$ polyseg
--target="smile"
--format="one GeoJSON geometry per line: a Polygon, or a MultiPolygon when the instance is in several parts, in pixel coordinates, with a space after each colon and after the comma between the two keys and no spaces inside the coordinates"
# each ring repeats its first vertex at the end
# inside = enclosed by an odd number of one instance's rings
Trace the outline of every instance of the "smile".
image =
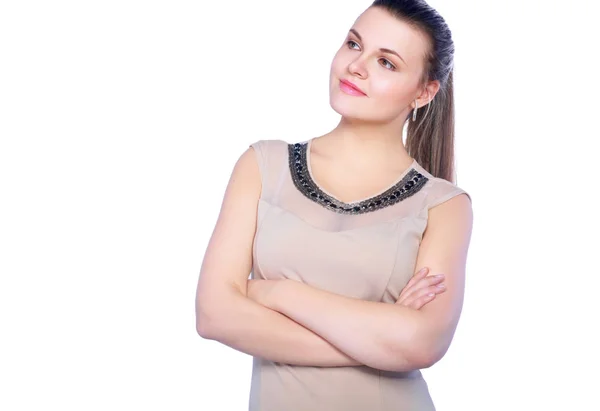
{"type": "Polygon", "coordinates": [[[345,93],[354,96],[366,96],[366,93],[365,93],[356,86],[353,84],[344,80],[340,80],[340,90],[341,90],[345,93]]]}

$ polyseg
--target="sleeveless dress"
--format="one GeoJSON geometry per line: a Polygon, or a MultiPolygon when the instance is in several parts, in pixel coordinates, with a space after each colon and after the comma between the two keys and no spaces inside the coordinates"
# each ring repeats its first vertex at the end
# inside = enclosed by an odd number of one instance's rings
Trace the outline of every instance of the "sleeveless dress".
{"type": "MultiPolygon", "coordinates": [[[[336,294],[378,302],[395,303],[401,291],[414,274],[419,245],[427,223],[429,209],[462,193],[469,194],[446,180],[435,177],[414,161],[389,188],[371,197],[350,203],[340,201],[318,186],[312,178],[310,164],[311,139],[301,143],[289,144],[282,140],[261,140],[251,144],[256,153],[262,180],[262,191],[258,206],[257,225],[253,247],[253,265],[251,278],[269,279],[290,278],[336,294]]],[[[339,367],[318,367],[287,365],[254,356],[249,403],[249,411],[429,411],[435,408],[420,370],[401,372],[384,371],[365,366],[339,367]]]]}

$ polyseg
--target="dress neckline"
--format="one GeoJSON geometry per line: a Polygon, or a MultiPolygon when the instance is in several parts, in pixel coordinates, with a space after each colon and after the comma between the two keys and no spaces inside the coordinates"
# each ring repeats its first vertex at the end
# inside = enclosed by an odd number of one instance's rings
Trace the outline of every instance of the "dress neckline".
{"type": "Polygon", "coordinates": [[[356,200],[349,202],[342,201],[319,185],[312,173],[311,160],[311,150],[313,138],[312,138],[306,142],[306,165],[307,173],[315,186],[330,197],[340,203],[349,206],[359,203],[375,199],[384,193],[399,185],[409,172],[417,166],[416,158],[411,163],[399,176],[394,182],[384,189],[374,194],[361,199],[356,200]]]}
{"type": "Polygon", "coordinates": [[[321,188],[312,177],[310,165],[310,154],[311,140],[302,143],[288,144],[288,157],[290,173],[295,186],[304,196],[328,209],[338,213],[347,214],[360,214],[374,211],[397,203],[411,196],[420,190],[428,180],[427,176],[420,172],[418,164],[414,158],[410,166],[400,174],[395,183],[375,195],[349,203],[341,201],[331,194],[321,188]]]}

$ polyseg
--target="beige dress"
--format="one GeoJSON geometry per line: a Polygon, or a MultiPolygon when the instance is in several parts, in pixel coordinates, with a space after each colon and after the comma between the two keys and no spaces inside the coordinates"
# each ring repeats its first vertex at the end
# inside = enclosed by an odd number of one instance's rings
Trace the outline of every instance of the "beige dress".
{"type": "MultiPolygon", "coordinates": [[[[282,140],[261,140],[252,144],[257,156],[262,180],[262,193],[259,201],[257,228],[254,241],[252,278],[270,279],[290,278],[333,293],[377,302],[394,303],[414,272],[419,245],[427,223],[429,209],[465,191],[450,182],[433,176],[416,162],[399,176],[395,184],[378,194],[349,204],[339,201],[317,185],[311,177],[310,162],[310,140],[292,145],[282,140]]],[[[400,372],[383,371],[365,366],[345,367],[313,367],[288,365],[254,357],[249,404],[249,411],[427,411],[435,409],[426,384],[420,371],[400,372]]]]}

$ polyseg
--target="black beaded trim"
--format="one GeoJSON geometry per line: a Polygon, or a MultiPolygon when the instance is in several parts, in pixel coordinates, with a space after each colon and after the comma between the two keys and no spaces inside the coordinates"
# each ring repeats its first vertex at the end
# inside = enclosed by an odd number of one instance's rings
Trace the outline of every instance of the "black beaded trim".
{"type": "Polygon", "coordinates": [[[377,210],[397,203],[417,193],[425,184],[428,180],[428,178],[413,168],[397,183],[389,189],[382,193],[374,197],[355,203],[344,203],[334,198],[321,190],[312,179],[308,171],[307,164],[307,152],[308,142],[303,143],[288,144],[288,158],[291,175],[294,183],[301,193],[311,200],[335,212],[345,214],[361,214],[377,210]]]}

